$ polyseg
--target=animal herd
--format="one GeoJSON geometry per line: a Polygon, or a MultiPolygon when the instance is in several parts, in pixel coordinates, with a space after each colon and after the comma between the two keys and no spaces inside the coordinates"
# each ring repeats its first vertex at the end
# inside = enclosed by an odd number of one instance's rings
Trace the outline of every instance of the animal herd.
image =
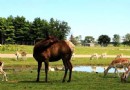
{"type": "MultiPolygon", "coordinates": [[[[36,60],[38,65],[37,70],[37,77],[36,81],[38,82],[40,79],[40,72],[42,65],[43,62],[45,66],[45,82],[49,81],[48,80],[48,74],[49,66],[49,62],[53,62],[55,61],[62,60],[63,62],[64,68],[64,72],[65,70],[64,75],[62,81],[63,82],[65,82],[66,80],[67,74],[69,70],[69,77],[67,81],[67,82],[70,82],[71,81],[72,73],[72,67],[71,58],[73,55],[75,46],[69,41],[64,40],[60,40],[55,37],[47,35],[46,39],[40,41],[35,44],[33,51],[33,56],[35,60],[36,60]]],[[[116,57],[104,71],[104,76],[106,76],[108,72],[111,68],[115,68],[115,74],[117,71],[118,77],[120,77],[122,82],[126,82],[128,77],[129,77],[130,73],[130,61],[126,58],[122,58],[120,54],[119,56],[116,57]],[[125,72],[120,76],[117,68],[122,68],[120,67],[124,68],[125,72]]],[[[7,81],[7,79],[6,72],[3,71],[3,67],[4,63],[2,62],[0,62],[0,71],[3,75],[3,76],[2,80],[5,81],[3,80],[7,81]]],[[[94,54],[89,58],[92,59],[95,57],[97,58],[98,54],[96,53],[94,54]]],[[[104,53],[99,57],[104,58],[106,57],[106,53],[104,53]]],[[[17,51],[16,55],[17,57],[19,53],[17,51]]],[[[26,53],[23,53],[23,55],[26,55],[26,53]]],[[[18,60],[18,57],[17,58],[18,60]]]]}

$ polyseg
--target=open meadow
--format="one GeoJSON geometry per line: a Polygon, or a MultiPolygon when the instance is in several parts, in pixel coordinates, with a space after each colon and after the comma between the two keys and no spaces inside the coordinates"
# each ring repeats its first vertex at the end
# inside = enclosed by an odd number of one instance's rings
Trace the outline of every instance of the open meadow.
{"type": "MultiPolygon", "coordinates": [[[[125,55],[130,55],[129,51],[130,53],[130,47],[128,46],[126,46],[114,47],[110,45],[111,46],[106,47],[102,47],[98,46],[94,47],[78,46],[75,47],[75,54],[85,54],[90,55],[94,53],[102,54],[103,53],[107,53],[109,55],[114,55],[121,54],[121,53],[125,55]]],[[[33,46],[23,45],[4,45],[0,47],[0,53],[5,53],[5,54],[9,53],[10,54],[14,54],[17,50],[20,51],[20,50],[25,51],[29,54],[32,54],[33,50],[33,46]]]]}
{"type": "Polygon", "coordinates": [[[73,72],[72,78],[72,82],[68,83],[66,82],[64,83],[63,84],[61,79],[62,79],[64,72],[62,71],[53,72],[49,72],[48,83],[45,83],[44,80],[44,76],[45,76],[44,72],[41,72],[41,75],[40,82],[35,82],[36,76],[36,71],[29,72],[27,71],[24,71],[20,72],[10,72],[8,75],[9,81],[7,82],[0,82],[0,86],[1,90],[129,90],[130,86],[130,82],[126,83],[121,83],[119,79],[120,78],[114,78],[112,74],[104,78],[102,73],[95,73],[77,72],[73,72]]]}
{"type": "MultiPolygon", "coordinates": [[[[48,76],[48,78],[49,82],[47,83],[44,82],[45,74],[43,68],[44,70],[44,64],[43,64],[41,72],[40,82],[35,82],[37,74],[37,62],[33,59],[35,58],[27,58],[27,60],[17,60],[14,58],[10,58],[6,57],[8,58],[0,58],[1,61],[4,61],[4,69],[7,73],[8,81],[0,81],[0,86],[1,90],[5,89],[6,90],[44,90],[42,89],[49,90],[111,90],[128,90],[130,87],[130,77],[127,82],[128,83],[121,83],[120,78],[116,77],[111,73],[109,74],[105,77],[103,77],[103,73],[97,73],[91,72],[93,73],[83,72],[79,72],[73,71],[72,76],[72,80],[70,83],[64,82],[66,83],[62,83],[62,79],[64,74],[64,71],[49,71],[48,76]]],[[[128,55],[130,56],[130,51],[129,47],[123,47],[125,46],[119,47],[111,47],[113,46],[105,47],[85,47],[78,46],[75,50],[75,54],[88,55],[90,55],[94,53],[103,54],[101,53],[106,53],[109,55],[115,55],[119,54],[128,55]]],[[[108,66],[110,63],[114,58],[102,58],[90,60],[90,58],[77,58],[73,57],[71,61],[74,67],[75,66],[85,66],[89,65],[98,66],[108,66]]],[[[33,48],[33,46],[28,46],[20,45],[22,46],[14,45],[16,46],[11,45],[9,46],[4,46],[0,47],[0,53],[5,54],[13,54],[17,51],[15,50],[21,50],[25,51],[29,54],[32,54],[33,48]]],[[[56,67],[63,66],[62,60],[61,60],[57,62],[50,62],[49,66],[50,65],[52,67],[56,67]]],[[[2,76],[3,75],[0,75],[0,80],[2,76]]]]}

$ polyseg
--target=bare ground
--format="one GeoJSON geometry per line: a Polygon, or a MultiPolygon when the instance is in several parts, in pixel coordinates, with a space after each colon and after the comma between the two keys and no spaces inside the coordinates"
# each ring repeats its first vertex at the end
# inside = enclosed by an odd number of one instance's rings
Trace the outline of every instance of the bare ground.
{"type": "MultiPolygon", "coordinates": [[[[14,54],[0,54],[0,57],[3,58],[16,58],[16,55],[14,54]]],[[[81,55],[77,54],[79,55],[74,55],[74,57],[78,58],[91,57],[91,55],[81,55]]],[[[107,55],[106,57],[112,58],[116,57],[116,55],[107,55]]],[[[26,58],[27,57],[33,57],[33,55],[31,54],[27,54],[26,58]]],[[[130,56],[125,55],[122,57],[126,58],[130,58],[130,56]]]]}

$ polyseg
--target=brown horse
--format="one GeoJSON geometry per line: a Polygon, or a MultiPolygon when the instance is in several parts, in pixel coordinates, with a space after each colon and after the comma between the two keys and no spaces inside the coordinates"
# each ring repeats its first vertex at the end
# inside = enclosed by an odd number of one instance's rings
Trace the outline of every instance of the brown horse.
{"type": "Polygon", "coordinates": [[[68,70],[70,71],[69,74],[69,78],[68,82],[72,81],[71,80],[72,69],[72,65],[70,61],[72,54],[72,52],[70,48],[64,40],[59,40],[54,37],[48,37],[47,39],[39,41],[39,42],[35,44],[33,52],[33,57],[35,58],[38,63],[38,69],[37,80],[35,81],[39,81],[40,71],[42,64],[43,61],[45,65],[45,81],[46,83],[48,79],[47,78],[48,75],[46,74],[48,74],[49,62],[57,61],[61,59],[62,59],[65,69],[65,72],[62,82],[66,82],[65,81],[68,70]]]}

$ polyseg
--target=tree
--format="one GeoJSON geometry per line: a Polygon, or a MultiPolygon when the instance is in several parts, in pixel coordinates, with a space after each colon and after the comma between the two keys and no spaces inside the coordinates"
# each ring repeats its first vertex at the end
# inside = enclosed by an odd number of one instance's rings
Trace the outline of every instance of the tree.
{"type": "Polygon", "coordinates": [[[6,21],[6,24],[5,29],[6,27],[5,32],[5,42],[9,44],[14,44],[15,40],[14,41],[15,37],[14,30],[15,32],[14,28],[13,23],[14,18],[11,16],[9,16],[6,21]]]}
{"type": "Polygon", "coordinates": [[[16,36],[15,40],[17,43],[22,44],[23,44],[23,43],[25,39],[24,37],[25,33],[29,32],[28,31],[28,27],[27,29],[25,23],[26,25],[26,18],[23,16],[19,17],[21,16],[17,16],[16,18],[15,16],[13,23],[15,31],[15,38],[16,36]]]}
{"type": "Polygon", "coordinates": [[[49,33],[49,25],[47,21],[43,19],[43,20],[40,18],[35,18],[33,22],[32,23],[30,32],[31,36],[31,37],[35,42],[35,40],[45,38],[45,32],[48,31],[49,33]]]}
{"type": "Polygon", "coordinates": [[[3,44],[5,43],[5,31],[6,27],[5,29],[6,23],[6,18],[4,18],[0,17],[0,43],[3,44]]]}
{"type": "Polygon", "coordinates": [[[39,18],[35,18],[33,22],[26,21],[26,18],[23,16],[16,16],[18,17],[9,16],[8,18],[4,18],[0,17],[0,43],[2,44],[11,43],[24,44],[28,44],[28,41],[31,45],[36,39],[41,39],[45,38],[46,34],[47,31],[50,34],[48,35],[52,35],[58,38],[59,39],[66,39],[66,37],[69,33],[70,31],[70,27],[69,27],[67,22],[63,21],[62,22],[58,20],[54,20],[52,17],[49,22],[43,19],[39,18]]]}
{"type": "Polygon", "coordinates": [[[125,45],[129,45],[130,47],[130,33],[128,33],[124,36],[123,41],[124,46],[125,45]]]}
{"type": "Polygon", "coordinates": [[[120,44],[120,36],[118,34],[114,34],[113,41],[113,45],[115,46],[119,46],[120,44]]]}
{"type": "Polygon", "coordinates": [[[66,39],[66,37],[69,33],[70,31],[70,27],[69,27],[67,22],[63,21],[62,22],[58,20],[53,20],[55,19],[51,18],[49,23],[50,27],[50,34],[55,36],[60,39],[66,39]]]}
{"type": "Polygon", "coordinates": [[[100,37],[99,35],[98,42],[100,45],[105,47],[108,46],[109,42],[110,44],[110,37],[107,35],[101,35],[100,37]]]}
{"type": "Polygon", "coordinates": [[[75,39],[78,45],[81,45],[82,43],[82,36],[80,35],[78,36],[76,36],[75,39]]]}
{"type": "Polygon", "coordinates": [[[94,38],[91,36],[85,36],[85,38],[84,42],[87,43],[94,43],[94,38]]]}
{"type": "Polygon", "coordinates": [[[70,37],[70,41],[75,45],[79,44],[78,43],[74,36],[72,34],[70,37]]]}

